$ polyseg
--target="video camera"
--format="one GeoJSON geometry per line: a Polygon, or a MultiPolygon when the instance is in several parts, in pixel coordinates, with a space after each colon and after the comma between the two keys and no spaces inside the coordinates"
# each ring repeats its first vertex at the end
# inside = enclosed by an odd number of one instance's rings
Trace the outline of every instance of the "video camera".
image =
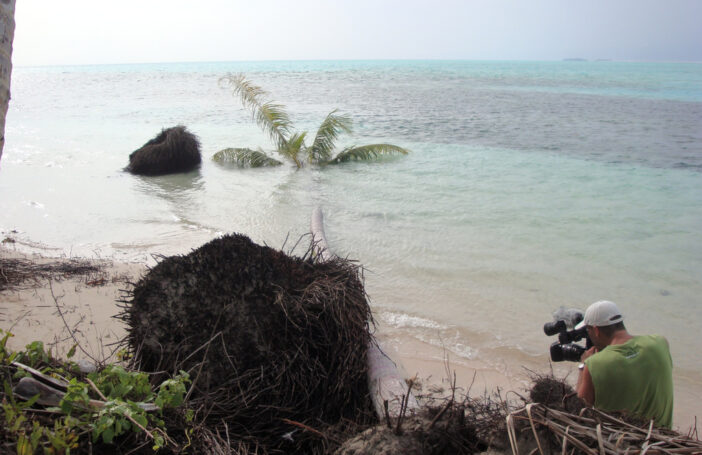
{"type": "Polygon", "coordinates": [[[558,334],[558,341],[550,345],[550,354],[552,362],[571,361],[576,362],[580,361],[582,354],[593,345],[587,334],[586,327],[576,331],[574,327],[584,319],[583,313],[575,309],[566,309],[562,307],[554,313],[554,321],[544,324],[544,333],[548,336],[552,336],[558,334]],[[575,343],[583,338],[587,341],[585,347],[575,343]]]}

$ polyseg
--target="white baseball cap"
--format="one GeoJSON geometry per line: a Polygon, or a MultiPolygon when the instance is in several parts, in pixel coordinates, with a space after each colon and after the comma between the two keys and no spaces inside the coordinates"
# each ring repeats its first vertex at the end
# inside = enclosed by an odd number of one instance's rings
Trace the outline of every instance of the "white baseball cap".
{"type": "Polygon", "coordinates": [[[620,322],[624,319],[621,313],[615,303],[610,301],[603,300],[594,303],[589,306],[586,311],[583,320],[575,326],[576,331],[586,326],[595,326],[600,327],[609,326],[620,322]]]}

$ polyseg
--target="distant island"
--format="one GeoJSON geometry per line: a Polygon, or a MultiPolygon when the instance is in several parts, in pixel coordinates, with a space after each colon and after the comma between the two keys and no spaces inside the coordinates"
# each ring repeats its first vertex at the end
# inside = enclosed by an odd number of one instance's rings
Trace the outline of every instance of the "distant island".
{"type": "Polygon", "coordinates": [[[583,62],[588,60],[584,58],[583,58],[564,58],[563,61],[576,61],[583,62]]]}

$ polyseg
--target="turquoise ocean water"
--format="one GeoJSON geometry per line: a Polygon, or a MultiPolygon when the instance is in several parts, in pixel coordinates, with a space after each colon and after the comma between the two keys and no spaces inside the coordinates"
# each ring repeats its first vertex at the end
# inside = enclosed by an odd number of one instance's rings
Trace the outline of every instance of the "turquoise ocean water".
{"type": "Polygon", "coordinates": [[[702,367],[696,354],[701,350],[702,304],[702,64],[591,62],[328,61],[322,62],[251,62],[14,68],[6,135],[7,142],[0,166],[0,229],[58,248],[56,253],[154,262],[150,254],[184,253],[222,233],[241,232],[274,247],[290,246],[308,230],[311,209],[320,204],[324,209],[328,239],[338,254],[356,259],[366,267],[366,284],[378,319],[394,337],[410,336],[447,349],[455,359],[479,358],[500,363],[511,356],[547,366],[548,339],[540,329],[558,306],[583,308],[604,297],[618,302],[627,316],[630,330],[637,333],[661,333],[671,341],[677,380],[702,392],[702,367]],[[382,162],[296,170],[286,166],[273,169],[240,170],[218,166],[210,158],[219,149],[235,146],[271,146],[233,96],[217,84],[221,75],[242,72],[286,106],[299,129],[313,130],[332,108],[353,116],[355,135],[341,139],[341,145],[390,142],[412,149],[412,155],[382,162]],[[129,154],[161,130],[182,123],[200,137],[204,162],[198,172],[146,179],[123,173],[129,154]]]}

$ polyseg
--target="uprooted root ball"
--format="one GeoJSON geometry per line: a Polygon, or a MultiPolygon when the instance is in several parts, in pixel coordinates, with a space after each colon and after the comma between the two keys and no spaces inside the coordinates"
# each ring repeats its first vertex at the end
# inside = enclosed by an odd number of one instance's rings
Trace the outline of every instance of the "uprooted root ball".
{"type": "Polygon", "coordinates": [[[191,402],[210,423],[225,426],[228,436],[257,443],[267,450],[287,448],[318,436],[289,421],[317,428],[346,419],[356,422],[371,419],[366,379],[365,351],[371,336],[369,332],[370,310],[357,267],[345,260],[318,262],[310,257],[298,258],[270,248],[257,245],[244,235],[230,235],[212,241],[187,255],[164,259],[136,284],[126,304],[123,316],[128,326],[127,343],[133,354],[133,365],[144,371],[171,373],[182,369],[189,372],[194,384],[191,402]]]}
{"type": "Polygon", "coordinates": [[[155,137],[147,142],[140,148],[129,155],[129,163],[125,170],[134,174],[145,175],[160,175],[172,173],[187,172],[193,170],[201,163],[200,144],[198,138],[187,130],[185,126],[180,125],[175,127],[164,129],[155,137]]]}

